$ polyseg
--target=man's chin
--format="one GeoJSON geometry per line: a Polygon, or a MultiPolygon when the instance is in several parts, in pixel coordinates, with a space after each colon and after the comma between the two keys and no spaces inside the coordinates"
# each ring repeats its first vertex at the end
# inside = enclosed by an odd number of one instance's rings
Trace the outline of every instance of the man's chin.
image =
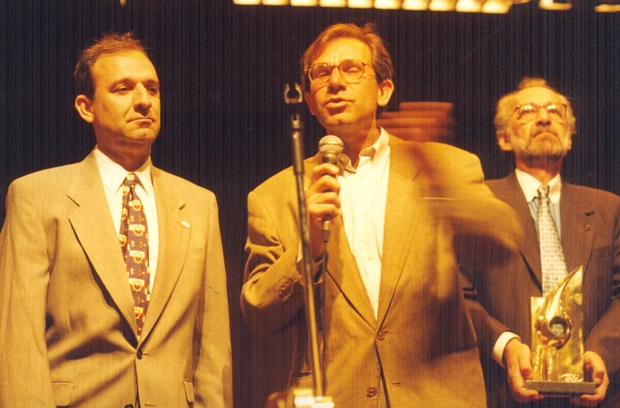
{"type": "Polygon", "coordinates": [[[335,128],[346,127],[358,124],[359,121],[351,118],[344,114],[338,114],[334,115],[326,115],[318,121],[326,128],[335,128]]]}
{"type": "Polygon", "coordinates": [[[152,143],[157,137],[158,133],[150,129],[140,129],[142,130],[137,130],[126,135],[126,139],[133,142],[138,143],[152,143]]]}
{"type": "Polygon", "coordinates": [[[563,159],[567,152],[567,151],[559,147],[554,147],[556,148],[538,149],[531,150],[525,153],[526,160],[541,161],[554,161],[563,159]]]}
{"type": "Polygon", "coordinates": [[[558,141],[559,139],[558,135],[555,134],[551,132],[541,132],[534,137],[534,141],[538,140],[539,141],[544,141],[549,140],[558,141]]]}

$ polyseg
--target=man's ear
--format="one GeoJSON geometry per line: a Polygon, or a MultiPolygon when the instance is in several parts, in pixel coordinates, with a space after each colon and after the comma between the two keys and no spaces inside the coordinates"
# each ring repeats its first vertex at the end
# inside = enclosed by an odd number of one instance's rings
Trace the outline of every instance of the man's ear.
{"type": "Polygon", "coordinates": [[[499,147],[502,151],[511,151],[514,149],[513,148],[509,140],[509,136],[507,135],[505,131],[499,131],[496,133],[497,143],[499,147]]]}
{"type": "Polygon", "coordinates": [[[92,123],[94,120],[94,115],[92,107],[92,102],[85,94],[81,94],[76,97],[74,104],[75,107],[82,119],[88,123],[92,123]]]}
{"type": "Polygon", "coordinates": [[[394,83],[388,79],[383,81],[383,82],[379,84],[378,99],[377,101],[379,106],[383,107],[387,105],[390,100],[394,90],[394,83]]]}
{"type": "Polygon", "coordinates": [[[312,115],[316,115],[316,109],[315,105],[314,100],[310,92],[304,92],[304,99],[312,115]]]}

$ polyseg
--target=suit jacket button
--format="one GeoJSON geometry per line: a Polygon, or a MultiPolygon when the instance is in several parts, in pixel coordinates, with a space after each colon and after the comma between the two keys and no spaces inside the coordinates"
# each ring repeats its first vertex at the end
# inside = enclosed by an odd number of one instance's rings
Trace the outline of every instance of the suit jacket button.
{"type": "Polygon", "coordinates": [[[367,388],[367,397],[373,397],[377,395],[378,393],[378,388],[373,386],[367,388]]]}
{"type": "Polygon", "coordinates": [[[376,338],[379,340],[384,340],[385,338],[385,333],[384,331],[380,331],[379,333],[378,331],[376,338]]]}
{"type": "Polygon", "coordinates": [[[137,358],[140,360],[141,360],[143,355],[142,350],[138,350],[137,354],[137,358]]]}

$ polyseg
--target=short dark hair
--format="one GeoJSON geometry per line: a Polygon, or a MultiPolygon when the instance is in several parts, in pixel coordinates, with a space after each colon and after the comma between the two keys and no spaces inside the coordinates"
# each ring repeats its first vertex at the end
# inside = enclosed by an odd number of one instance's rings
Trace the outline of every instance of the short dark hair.
{"type": "Polygon", "coordinates": [[[128,32],[123,34],[113,33],[108,33],[80,53],[79,58],[74,71],[74,91],[76,95],[85,94],[89,99],[94,99],[94,83],[92,79],[92,69],[97,60],[104,55],[119,53],[129,51],[137,51],[142,53],[148,57],[146,50],[142,45],[139,39],[135,38],[132,32],[128,32]]]}
{"type": "Polygon", "coordinates": [[[351,23],[345,24],[340,23],[332,25],[323,31],[309,47],[301,58],[300,62],[302,73],[301,81],[303,90],[307,92],[309,79],[306,70],[309,69],[316,57],[322,52],[330,41],[340,38],[351,38],[359,40],[364,43],[370,48],[372,61],[370,62],[376,74],[376,79],[379,84],[386,80],[391,80],[394,73],[391,57],[385,46],[383,41],[377,33],[375,25],[370,22],[361,27],[351,23]]]}

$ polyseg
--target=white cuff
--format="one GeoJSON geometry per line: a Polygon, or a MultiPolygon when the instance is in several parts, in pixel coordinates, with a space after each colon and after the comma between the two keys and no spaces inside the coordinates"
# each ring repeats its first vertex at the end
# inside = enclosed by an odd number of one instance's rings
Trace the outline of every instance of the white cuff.
{"type": "Polygon", "coordinates": [[[520,338],[516,333],[506,331],[501,334],[497,340],[493,348],[492,355],[493,359],[501,366],[503,367],[503,358],[504,350],[508,342],[513,339],[516,338],[520,340],[520,338]]]}

